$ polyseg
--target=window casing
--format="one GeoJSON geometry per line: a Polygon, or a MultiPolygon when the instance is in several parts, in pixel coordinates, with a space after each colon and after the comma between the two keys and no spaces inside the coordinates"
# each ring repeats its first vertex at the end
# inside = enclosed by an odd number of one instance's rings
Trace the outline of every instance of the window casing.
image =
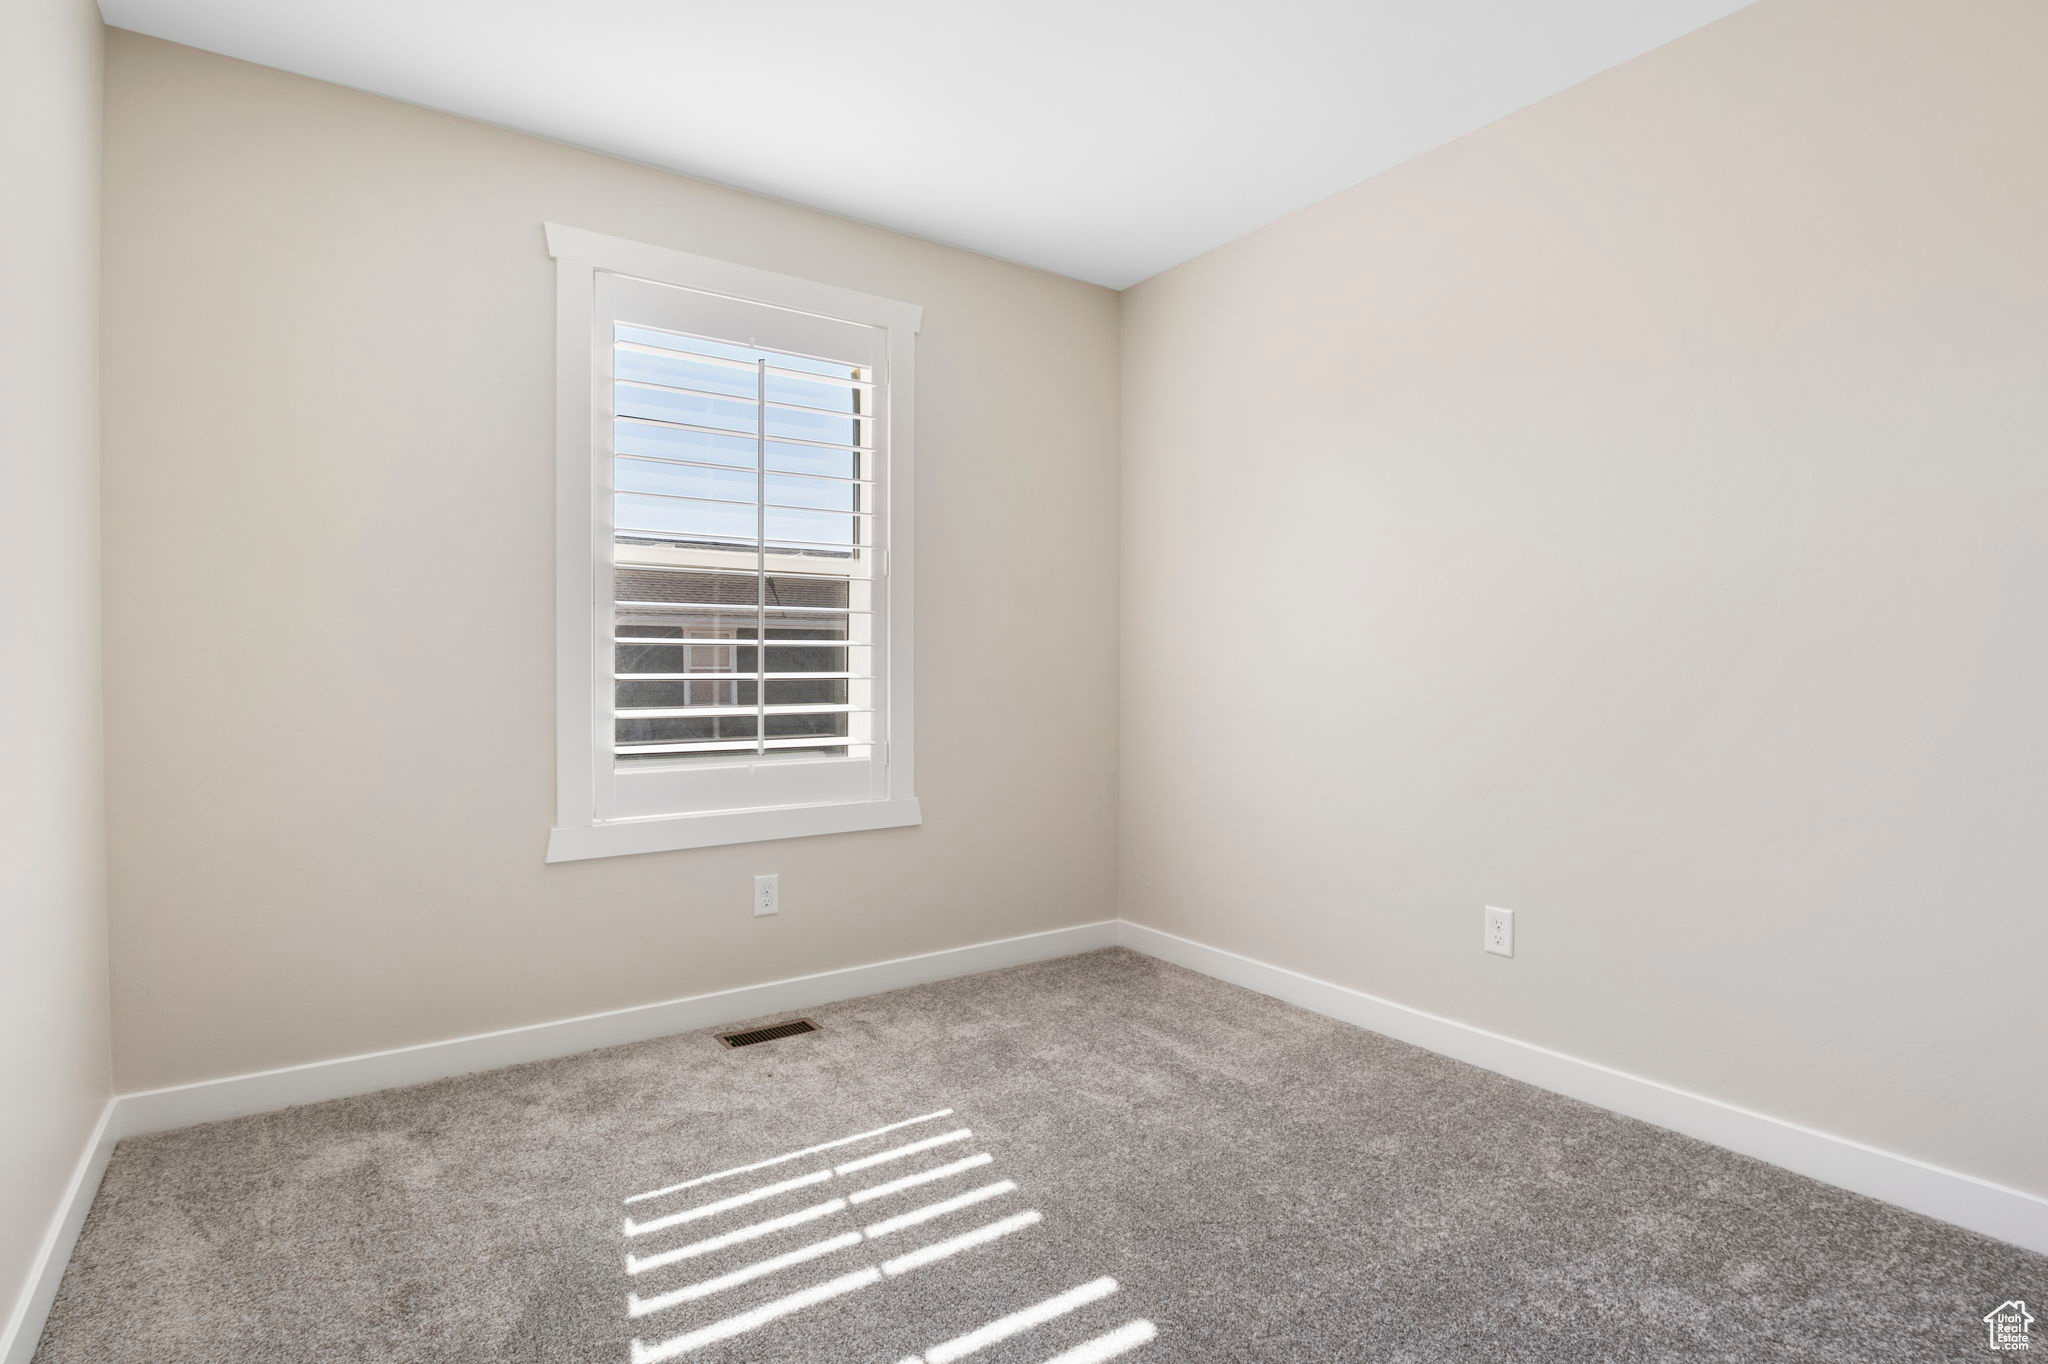
{"type": "Polygon", "coordinates": [[[910,305],[550,224],[547,237],[558,271],[560,410],[558,597],[558,814],[549,861],[914,824],[910,695],[911,350],[920,311],[910,305]]]}

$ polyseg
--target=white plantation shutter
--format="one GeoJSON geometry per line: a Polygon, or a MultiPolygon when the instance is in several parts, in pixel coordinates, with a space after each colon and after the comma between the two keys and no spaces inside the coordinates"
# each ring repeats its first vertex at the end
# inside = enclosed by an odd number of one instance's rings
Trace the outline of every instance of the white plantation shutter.
{"type": "Polygon", "coordinates": [[[907,704],[892,711],[893,645],[890,521],[891,367],[907,364],[907,336],[884,326],[598,268],[589,270],[588,476],[587,681],[587,731],[588,784],[564,778],[562,824],[575,825],[586,790],[589,825],[884,801],[909,794],[891,779],[892,721],[907,722],[907,704]]]}
{"type": "Polygon", "coordinates": [[[609,317],[609,476],[612,512],[609,590],[611,685],[604,716],[614,771],[603,818],[868,798],[881,760],[878,580],[882,573],[878,492],[886,384],[882,335],[875,329],[614,275],[599,276],[600,318],[609,317]]]}

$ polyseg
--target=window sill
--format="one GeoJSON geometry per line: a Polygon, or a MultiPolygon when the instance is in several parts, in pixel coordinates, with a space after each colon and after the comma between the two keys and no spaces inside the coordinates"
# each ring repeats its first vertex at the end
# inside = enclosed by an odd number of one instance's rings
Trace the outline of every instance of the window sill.
{"type": "Polygon", "coordinates": [[[552,830],[545,860],[550,863],[915,825],[922,824],[918,799],[907,798],[727,811],[615,821],[584,827],[558,827],[552,830]]]}

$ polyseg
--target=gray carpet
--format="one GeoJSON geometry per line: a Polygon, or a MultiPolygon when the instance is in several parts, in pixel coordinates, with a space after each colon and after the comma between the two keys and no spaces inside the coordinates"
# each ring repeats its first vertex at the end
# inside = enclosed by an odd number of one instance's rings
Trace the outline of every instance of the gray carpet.
{"type": "Polygon", "coordinates": [[[2048,1304],[2048,1261],[1118,949],[813,1010],[824,1032],[731,1051],[702,1033],[132,1140],[119,1146],[53,1311],[36,1364],[466,1362],[777,1364],[1140,1361],[1925,1361],[1993,1359],[1979,1317],[2012,1297],[2048,1304]],[[668,1192],[667,1187],[897,1123],[905,1126],[668,1192]]]}

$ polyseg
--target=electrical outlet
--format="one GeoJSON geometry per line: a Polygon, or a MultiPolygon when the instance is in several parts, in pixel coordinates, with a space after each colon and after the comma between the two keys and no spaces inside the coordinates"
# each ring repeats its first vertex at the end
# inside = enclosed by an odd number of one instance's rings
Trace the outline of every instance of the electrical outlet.
{"type": "Polygon", "coordinates": [[[1484,912],[1484,948],[1486,952],[1509,957],[1514,956],[1514,910],[1487,906],[1484,912]]]}
{"type": "Polygon", "coordinates": [[[763,874],[754,877],[753,903],[753,913],[756,917],[779,914],[779,874],[763,874]]]}

